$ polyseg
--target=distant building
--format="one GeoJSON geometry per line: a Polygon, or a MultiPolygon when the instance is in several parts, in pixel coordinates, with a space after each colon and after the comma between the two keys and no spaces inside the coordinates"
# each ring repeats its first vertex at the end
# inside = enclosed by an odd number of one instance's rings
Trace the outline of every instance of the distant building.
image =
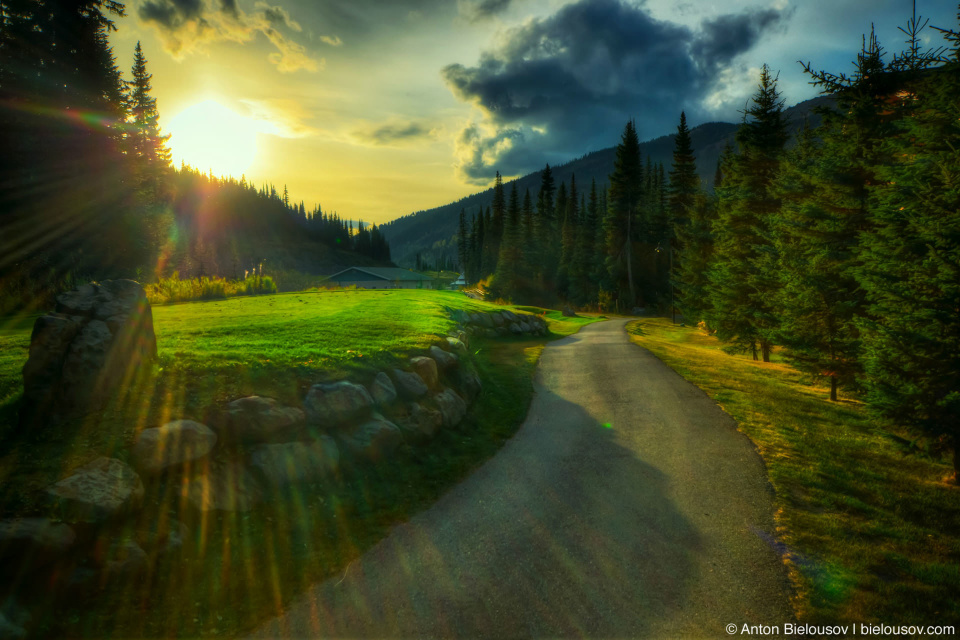
{"type": "Polygon", "coordinates": [[[406,269],[396,268],[362,267],[351,267],[330,276],[327,281],[342,287],[355,286],[366,289],[434,289],[434,283],[432,278],[406,269]]]}
{"type": "Polygon", "coordinates": [[[450,289],[457,289],[461,287],[466,285],[464,274],[459,274],[456,280],[450,283],[450,289]]]}

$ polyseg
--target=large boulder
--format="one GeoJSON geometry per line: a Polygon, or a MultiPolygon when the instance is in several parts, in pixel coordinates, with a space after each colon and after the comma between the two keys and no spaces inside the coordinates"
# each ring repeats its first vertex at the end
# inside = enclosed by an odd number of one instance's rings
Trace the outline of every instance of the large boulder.
{"type": "Polygon", "coordinates": [[[436,362],[437,366],[441,371],[445,372],[458,366],[459,360],[456,355],[443,350],[438,345],[432,345],[429,350],[430,357],[436,362]]]}
{"type": "Polygon", "coordinates": [[[562,316],[567,317],[575,317],[576,315],[575,311],[568,305],[565,305],[562,310],[562,316]]]}
{"type": "Polygon", "coordinates": [[[432,437],[443,424],[443,415],[439,410],[426,407],[418,403],[409,403],[406,407],[405,415],[399,416],[395,421],[408,442],[419,442],[432,437]]]}
{"type": "Polygon", "coordinates": [[[326,427],[334,427],[346,424],[368,416],[373,410],[374,401],[370,394],[363,386],[347,381],[341,381],[330,384],[317,384],[310,388],[304,403],[308,419],[311,423],[326,427]]]}
{"type": "Polygon", "coordinates": [[[482,390],[482,385],[479,377],[476,372],[465,367],[461,367],[452,377],[452,382],[459,391],[461,396],[470,404],[478,397],[482,390]]]}
{"type": "Polygon", "coordinates": [[[33,569],[51,563],[71,548],[77,538],[74,532],[67,524],[53,522],[46,518],[17,518],[0,521],[0,574],[11,573],[33,569]]]}
{"type": "Polygon", "coordinates": [[[208,459],[202,468],[186,480],[181,493],[186,496],[188,504],[199,512],[218,511],[234,512],[250,510],[263,500],[262,490],[247,468],[235,461],[229,461],[208,459]]]}
{"type": "Polygon", "coordinates": [[[453,427],[459,424],[463,419],[466,414],[467,408],[466,402],[452,389],[447,388],[437,394],[433,398],[442,416],[444,427],[453,427]]]}
{"type": "Polygon", "coordinates": [[[397,397],[397,390],[387,374],[383,372],[379,372],[370,385],[369,390],[371,396],[375,404],[379,407],[385,407],[390,405],[396,401],[397,397]]]}
{"type": "Polygon", "coordinates": [[[467,348],[465,342],[457,338],[453,337],[447,337],[446,340],[448,346],[451,352],[455,353],[459,353],[464,356],[467,352],[467,348]]]}
{"type": "Polygon", "coordinates": [[[417,356],[410,359],[409,363],[411,368],[423,381],[429,389],[437,389],[439,382],[439,375],[437,362],[433,358],[422,356],[417,356]]]}
{"type": "Polygon", "coordinates": [[[523,332],[518,322],[514,322],[509,325],[510,332],[514,335],[522,335],[523,332]]]}
{"type": "Polygon", "coordinates": [[[328,436],[321,436],[318,440],[311,442],[297,442],[261,445],[250,451],[250,465],[267,487],[282,488],[292,485],[315,482],[333,476],[339,467],[339,451],[333,439],[328,436]]]}
{"type": "Polygon", "coordinates": [[[115,280],[89,284],[57,296],[56,312],[37,319],[31,338],[30,354],[23,371],[24,393],[20,414],[20,424],[24,427],[39,427],[51,422],[58,422],[101,409],[123,383],[144,364],[156,358],[157,352],[151,309],[143,289],[138,283],[128,280],[115,280]]]}
{"type": "Polygon", "coordinates": [[[230,401],[220,413],[216,426],[222,440],[227,443],[258,443],[282,441],[296,438],[302,431],[306,423],[306,415],[302,409],[280,405],[276,399],[258,396],[251,396],[230,401]]]}
{"type": "Polygon", "coordinates": [[[346,431],[343,435],[344,446],[356,456],[362,459],[375,462],[385,459],[403,443],[403,436],[399,427],[382,416],[375,414],[372,418],[346,431]]]}
{"type": "Polygon", "coordinates": [[[46,493],[62,518],[69,522],[102,522],[123,514],[139,506],[144,496],[144,488],[140,477],[125,463],[116,459],[101,457],[79,468],[72,474],[47,489],[46,493]]]}
{"type": "Polygon", "coordinates": [[[393,369],[391,373],[392,378],[401,397],[410,400],[415,400],[421,398],[427,394],[429,390],[423,379],[416,372],[408,372],[398,369],[393,369]]]}
{"type": "Polygon", "coordinates": [[[518,316],[513,312],[509,310],[503,310],[500,315],[508,322],[515,322],[518,320],[518,316]]]}
{"type": "Polygon", "coordinates": [[[217,442],[217,435],[207,426],[191,420],[176,420],[155,428],[146,429],[140,432],[131,452],[134,464],[143,473],[154,474],[201,459],[208,455],[217,442]]]}
{"type": "Polygon", "coordinates": [[[104,557],[98,558],[108,579],[132,576],[142,571],[147,567],[148,559],[146,552],[139,546],[135,540],[128,538],[123,538],[106,545],[104,557]]]}

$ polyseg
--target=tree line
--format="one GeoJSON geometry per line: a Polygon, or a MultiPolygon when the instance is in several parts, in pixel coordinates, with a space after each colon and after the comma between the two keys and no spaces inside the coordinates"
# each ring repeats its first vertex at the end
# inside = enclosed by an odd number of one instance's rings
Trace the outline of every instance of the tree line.
{"type": "Polygon", "coordinates": [[[316,207],[310,213],[271,186],[257,189],[244,179],[219,179],[188,167],[172,168],[167,136],[162,133],[146,57],[138,42],[127,81],[122,75],[108,37],[126,11],[123,3],[112,0],[55,1],[51,0],[0,0],[0,149],[0,304],[0,313],[25,305],[47,305],[51,293],[82,280],[112,277],[157,278],[178,270],[184,275],[230,275],[228,264],[244,263],[248,269],[262,260],[265,245],[305,239],[389,262],[389,249],[377,226],[354,225],[316,207]]]}

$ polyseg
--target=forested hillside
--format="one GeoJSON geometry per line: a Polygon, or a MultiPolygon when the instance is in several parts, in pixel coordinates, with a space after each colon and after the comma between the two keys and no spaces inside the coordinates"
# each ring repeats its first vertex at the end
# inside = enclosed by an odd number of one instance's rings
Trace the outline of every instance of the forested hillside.
{"type": "MultiPolygon", "coordinates": [[[[462,209],[469,218],[492,203],[494,195],[494,187],[446,205],[409,214],[380,226],[389,243],[394,259],[403,266],[414,266],[418,252],[423,261],[430,264],[446,259],[456,264],[457,252],[454,236],[457,232],[458,216],[462,209]]],[[[712,122],[699,125],[690,130],[693,149],[698,159],[697,170],[702,183],[712,189],[717,163],[727,144],[733,144],[737,125],[723,122],[712,122]]],[[[551,167],[556,183],[569,182],[574,174],[582,185],[588,185],[595,179],[600,186],[605,186],[614,167],[615,148],[611,147],[590,153],[564,164],[551,167]]],[[[832,103],[832,98],[819,97],[798,104],[784,111],[785,118],[793,130],[798,130],[806,119],[813,127],[819,123],[819,117],[813,110],[818,106],[832,103]]],[[[641,143],[640,151],[645,160],[669,166],[674,148],[675,133],[641,143]]],[[[535,172],[506,183],[509,188],[516,181],[520,194],[529,188],[535,195],[540,186],[540,172],[535,172]]]]}
{"type": "Polygon", "coordinates": [[[110,0],[72,3],[34,2],[0,3],[0,264],[0,314],[23,308],[48,308],[52,292],[89,280],[124,276],[149,283],[177,272],[182,277],[208,276],[239,277],[251,269],[294,269],[310,273],[329,273],[347,265],[389,263],[389,249],[376,227],[355,229],[337,215],[308,209],[271,185],[253,185],[244,178],[221,178],[171,166],[168,138],[161,130],[147,60],[139,42],[132,53],[131,73],[125,79],[107,37],[126,12],[123,4],[110,0]]]}

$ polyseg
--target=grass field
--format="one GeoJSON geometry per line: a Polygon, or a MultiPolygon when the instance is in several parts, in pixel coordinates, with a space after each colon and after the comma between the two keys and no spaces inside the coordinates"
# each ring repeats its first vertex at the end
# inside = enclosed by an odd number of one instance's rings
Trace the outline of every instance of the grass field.
{"type": "MultiPolygon", "coordinates": [[[[552,334],[550,338],[473,339],[470,347],[485,389],[467,422],[455,430],[442,430],[429,444],[414,449],[404,446],[390,464],[344,472],[342,482],[305,488],[248,513],[225,513],[204,520],[181,551],[159,562],[148,577],[107,585],[104,591],[68,601],[51,601],[53,614],[40,630],[44,635],[76,637],[132,637],[136,636],[235,637],[280,611],[285,603],[317,581],[343,572],[352,560],[385,535],[391,527],[431,504],[441,493],[492,455],[521,424],[532,394],[532,374],[545,342],[574,332],[594,318],[563,318],[557,311],[546,312],[552,334]]],[[[53,433],[22,434],[13,427],[20,392],[20,371],[26,358],[32,317],[6,322],[0,332],[0,504],[6,514],[42,510],[34,500],[38,490],[99,454],[126,458],[126,449],[139,429],[182,416],[202,418],[203,409],[212,403],[255,392],[298,405],[310,383],[349,375],[356,378],[401,361],[435,341],[453,326],[446,307],[483,311],[494,307],[454,292],[409,291],[339,291],[252,297],[154,307],[159,364],[97,420],[68,426],[53,433]]],[[[161,515],[165,507],[159,501],[154,508],[161,515]]],[[[110,531],[112,539],[129,532],[110,531]]]]}
{"type": "Polygon", "coordinates": [[[948,461],[912,440],[909,435],[875,424],[858,401],[829,402],[829,389],[811,385],[786,363],[762,363],[723,353],[719,341],[693,328],[676,326],[665,319],[643,319],[627,325],[634,339],[708,394],[737,421],[740,429],[755,443],[767,467],[769,478],[776,492],[778,543],[784,545],[796,591],[795,606],[802,621],[823,623],[874,622],[893,624],[960,624],[960,488],[943,482],[953,470],[948,461]]]}

